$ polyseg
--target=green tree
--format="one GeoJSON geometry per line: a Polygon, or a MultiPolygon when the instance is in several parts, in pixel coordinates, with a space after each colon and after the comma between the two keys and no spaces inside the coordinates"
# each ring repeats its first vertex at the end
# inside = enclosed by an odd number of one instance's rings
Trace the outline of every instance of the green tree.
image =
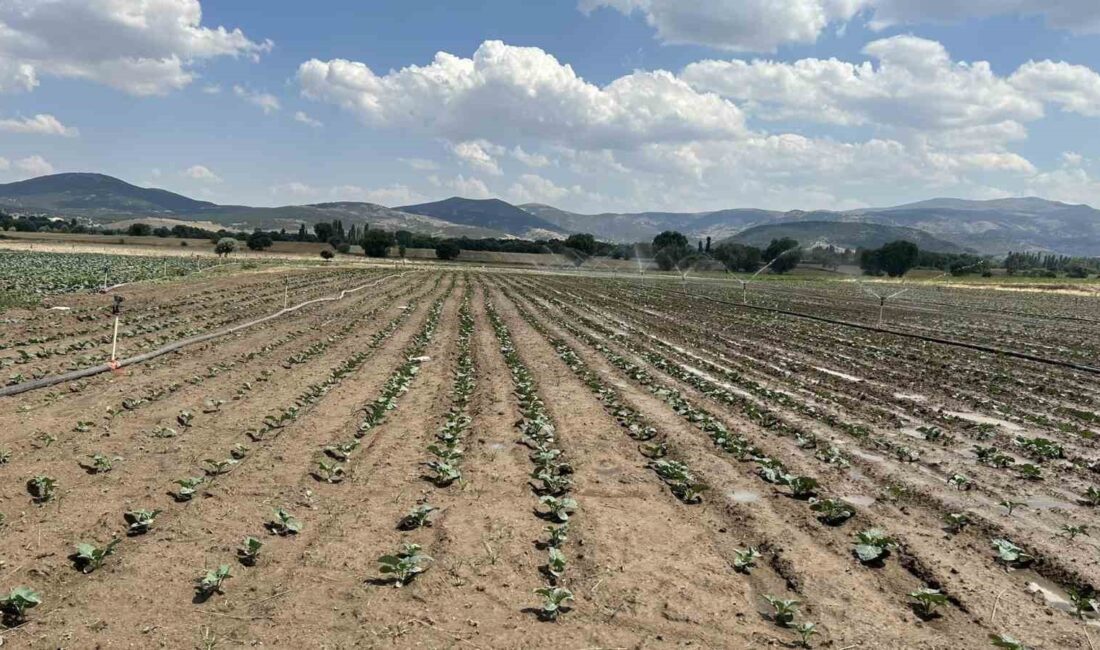
{"type": "Polygon", "coordinates": [[[255,230],[249,237],[246,243],[250,250],[261,251],[271,247],[273,244],[271,237],[266,233],[260,230],[255,230]]]}
{"type": "Polygon", "coordinates": [[[219,239],[215,246],[215,253],[222,257],[226,257],[237,249],[237,240],[231,237],[224,237],[219,239]]]}
{"type": "Polygon", "coordinates": [[[325,260],[331,260],[336,254],[330,249],[324,249],[320,252],[320,256],[325,260]]]}
{"type": "Polygon", "coordinates": [[[891,277],[902,277],[910,270],[915,267],[919,258],[919,248],[913,243],[908,241],[900,240],[885,245],[877,251],[878,263],[882,271],[891,277]]]}
{"type": "Polygon", "coordinates": [[[142,223],[134,223],[129,226],[126,233],[131,236],[149,236],[152,232],[152,228],[148,224],[142,223]]]}
{"type": "Polygon", "coordinates": [[[323,242],[328,242],[335,234],[332,224],[322,222],[314,225],[313,229],[318,241],[323,242]]]}
{"type": "Polygon", "coordinates": [[[437,258],[444,260],[454,260],[460,255],[461,251],[460,247],[456,242],[449,240],[445,240],[436,245],[435,250],[437,258]]]}
{"type": "Polygon", "coordinates": [[[800,244],[795,240],[788,237],[773,239],[764,252],[764,259],[771,261],[771,272],[778,274],[784,274],[796,268],[801,259],[800,244]]]}
{"type": "Polygon", "coordinates": [[[725,242],[714,247],[712,253],[714,257],[723,263],[729,271],[756,272],[763,264],[763,253],[759,248],[734,242],[725,242]]]}
{"type": "Polygon", "coordinates": [[[394,235],[389,232],[381,230],[369,230],[364,234],[360,243],[366,256],[383,258],[387,256],[389,248],[394,245],[395,241],[394,235]]]}
{"type": "Polygon", "coordinates": [[[679,269],[681,263],[694,255],[688,240],[683,234],[675,231],[665,231],[653,238],[652,249],[654,253],[654,258],[659,268],[665,272],[675,268],[679,269]]]}
{"type": "Polygon", "coordinates": [[[587,256],[591,256],[595,254],[597,249],[597,243],[593,235],[585,233],[570,235],[565,241],[563,245],[587,256]]]}

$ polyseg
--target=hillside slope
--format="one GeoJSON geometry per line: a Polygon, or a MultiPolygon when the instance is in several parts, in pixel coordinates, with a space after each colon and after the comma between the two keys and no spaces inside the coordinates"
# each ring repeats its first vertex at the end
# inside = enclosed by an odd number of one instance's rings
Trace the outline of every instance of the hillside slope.
{"type": "Polygon", "coordinates": [[[964,252],[963,247],[916,229],[870,223],[854,222],[806,221],[756,226],[742,231],[728,240],[764,248],[774,239],[789,237],[799,241],[802,246],[807,248],[832,246],[845,249],[878,248],[893,241],[904,240],[912,242],[922,249],[935,252],[954,253],[964,252]]]}

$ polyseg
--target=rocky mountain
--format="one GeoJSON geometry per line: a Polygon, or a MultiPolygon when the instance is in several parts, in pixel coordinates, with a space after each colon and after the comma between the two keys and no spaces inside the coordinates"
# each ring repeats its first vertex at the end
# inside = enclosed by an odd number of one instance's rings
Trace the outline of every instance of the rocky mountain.
{"type": "Polygon", "coordinates": [[[773,240],[788,237],[795,239],[804,247],[824,247],[831,246],[844,249],[877,248],[894,241],[903,240],[912,242],[923,250],[946,253],[957,253],[966,252],[963,247],[917,229],[863,222],[807,221],[786,222],[751,227],[736,234],[729,240],[763,248],[773,240]]]}
{"type": "Polygon", "coordinates": [[[518,207],[497,199],[478,200],[454,197],[440,201],[418,205],[402,206],[395,209],[405,212],[429,216],[453,223],[483,227],[506,232],[519,237],[532,238],[545,238],[549,236],[565,236],[570,230],[561,228],[556,224],[518,207]]]}

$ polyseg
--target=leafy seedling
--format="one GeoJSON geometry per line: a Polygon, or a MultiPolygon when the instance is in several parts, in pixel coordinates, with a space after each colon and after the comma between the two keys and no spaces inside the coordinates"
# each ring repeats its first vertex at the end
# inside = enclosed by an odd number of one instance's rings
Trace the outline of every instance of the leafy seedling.
{"type": "Polygon", "coordinates": [[[1067,593],[1074,608],[1074,615],[1079,619],[1084,620],[1086,614],[1097,612],[1097,606],[1096,593],[1088,588],[1080,590],[1073,588],[1069,588],[1067,593]]]}
{"type": "Polygon", "coordinates": [[[956,473],[952,475],[948,481],[949,484],[961,491],[968,491],[974,487],[974,482],[965,475],[956,473]]]}
{"type": "Polygon", "coordinates": [[[998,504],[1006,509],[1006,514],[1011,517],[1015,509],[1022,507],[1026,507],[1027,503],[1009,500],[1002,500],[998,504]]]}
{"type": "Polygon", "coordinates": [[[555,620],[559,617],[562,612],[566,610],[565,605],[568,602],[574,600],[572,592],[566,588],[549,585],[535,590],[535,594],[543,597],[543,603],[539,611],[539,615],[542,620],[550,621],[555,620]]]}
{"type": "Polygon", "coordinates": [[[7,620],[16,623],[24,621],[27,611],[41,604],[41,595],[30,588],[20,586],[12,589],[6,597],[0,599],[0,608],[4,613],[7,620]]]}
{"type": "Polygon", "coordinates": [[[206,465],[204,469],[208,475],[214,477],[226,474],[240,461],[232,458],[222,460],[210,459],[203,460],[206,465]]]}
{"type": "Polygon", "coordinates": [[[810,648],[811,646],[810,640],[814,636],[819,634],[816,628],[816,624],[808,622],[804,622],[793,627],[800,637],[799,643],[802,648],[810,648]]]}
{"type": "Polygon", "coordinates": [[[408,583],[417,575],[427,570],[427,564],[433,559],[420,553],[421,545],[406,543],[397,554],[381,556],[378,561],[380,565],[380,573],[393,575],[395,587],[400,587],[408,583]]]}
{"type": "Polygon", "coordinates": [[[819,483],[816,479],[804,476],[799,476],[795,477],[789,477],[786,482],[791,491],[791,495],[795,498],[800,499],[807,499],[814,496],[816,488],[819,487],[819,483]]]}
{"type": "Polygon", "coordinates": [[[548,494],[557,496],[566,493],[572,486],[572,482],[569,477],[545,471],[538,474],[535,478],[542,483],[538,491],[544,494],[548,494]]]}
{"type": "Polygon", "coordinates": [[[1100,488],[1094,487],[1089,487],[1083,495],[1082,500],[1085,504],[1093,507],[1100,506],[1100,488]]]}
{"type": "Polygon", "coordinates": [[[548,509],[548,516],[559,523],[563,523],[567,521],[572,513],[577,509],[577,502],[571,498],[560,498],[548,495],[540,497],[539,503],[548,509]]]}
{"type": "Polygon", "coordinates": [[[1087,531],[1088,527],[1085,525],[1061,525],[1061,534],[1065,536],[1070,540],[1074,540],[1077,536],[1081,535],[1088,537],[1089,535],[1087,531]]]}
{"type": "Polygon", "coordinates": [[[281,507],[274,511],[275,518],[267,523],[267,528],[273,533],[282,536],[299,533],[302,528],[301,522],[281,507]]]}
{"type": "Polygon", "coordinates": [[[249,448],[242,444],[238,443],[230,450],[230,454],[232,458],[239,461],[247,457],[249,452],[249,448]]]}
{"type": "Polygon", "coordinates": [[[174,497],[177,501],[182,502],[191,500],[198,488],[205,480],[203,477],[190,477],[177,480],[174,483],[180,486],[174,497]]]}
{"type": "Polygon", "coordinates": [[[1006,539],[993,539],[992,544],[997,553],[999,561],[1009,567],[1016,567],[1023,566],[1029,563],[1034,559],[1033,556],[1006,539]]]}
{"type": "Polygon", "coordinates": [[[746,550],[734,549],[734,556],[733,565],[736,571],[747,574],[756,565],[756,561],[762,556],[755,547],[750,547],[746,550]]]}
{"type": "Polygon", "coordinates": [[[237,550],[237,555],[240,562],[246,566],[254,566],[257,560],[264,543],[260,540],[252,536],[244,537],[242,544],[237,550]]]}
{"type": "Polygon", "coordinates": [[[90,431],[94,427],[94,422],[90,421],[78,421],[74,428],[74,432],[81,432],[81,433],[90,431]]]}
{"type": "Polygon", "coordinates": [[[868,529],[858,534],[854,551],[859,560],[865,564],[879,562],[887,556],[892,548],[896,547],[896,542],[879,529],[868,529]]]}
{"type": "Polygon", "coordinates": [[[548,561],[546,567],[547,572],[555,578],[560,578],[563,574],[565,570],[567,561],[563,552],[558,548],[554,547],[550,547],[548,561]]]}
{"type": "Polygon", "coordinates": [[[928,620],[936,615],[936,608],[946,605],[948,601],[947,596],[941,593],[939,590],[930,588],[921,588],[908,594],[913,601],[912,605],[915,612],[921,619],[928,620]]]}
{"type": "Polygon", "coordinates": [[[1030,648],[1010,635],[1000,634],[990,634],[989,639],[993,647],[1000,648],[1007,650],[1030,650],[1030,648]]]}
{"type": "Polygon", "coordinates": [[[99,547],[93,544],[85,543],[78,544],[76,547],[75,559],[84,574],[90,573],[101,568],[106,558],[113,553],[120,540],[115,538],[105,546],[99,547]]]}
{"type": "Polygon", "coordinates": [[[129,527],[127,532],[131,535],[139,535],[148,532],[154,524],[157,516],[163,511],[158,509],[150,511],[148,510],[137,510],[124,513],[124,518],[129,527]]]}
{"type": "Polygon", "coordinates": [[[973,521],[964,513],[948,513],[944,518],[948,532],[955,534],[960,532],[973,521]]]}
{"type": "Polygon", "coordinates": [[[842,524],[854,515],[854,511],[851,506],[842,501],[834,499],[824,499],[822,500],[811,500],[811,510],[818,513],[818,519],[830,526],[837,526],[842,524]]]}
{"type": "Polygon", "coordinates": [[[764,599],[773,607],[773,619],[776,624],[782,627],[789,627],[798,611],[799,601],[794,599],[784,599],[768,595],[764,595],[764,599]]]}
{"type": "Polygon", "coordinates": [[[50,501],[54,496],[57,486],[57,479],[46,475],[37,475],[28,481],[27,486],[28,491],[36,502],[43,503],[50,501]]]}
{"type": "Polygon", "coordinates": [[[560,548],[567,539],[569,526],[568,522],[557,526],[547,526],[545,529],[548,534],[548,540],[545,544],[549,547],[556,548],[560,548]]]}
{"type": "Polygon", "coordinates": [[[701,502],[703,493],[707,488],[704,484],[692,481],[684,481],[670,484],[670,489],[674,495],[681,501],[687,504],[693,504],[701,502]]]}
{"type": "Polygon", "coordinates": [[[324,447],[325,453],[336,460],[341,461],[346,461],[350,456],[361,444],[357,439],[352,441],[324,447]]]}
{"type": "Polygon", "coordinates": [[[445,487],[462,477],[461,471],[455,466],[445,461],[430,461],[426,466],[435,474],[430,478],[438,487],[445,487]]]}
{"type": "Polygon", "coordinates": [[[412,530],[432,525],[428,516],[438,509],[433,506],[426,504],[422,504],[411,509],[401,520],[399,526],[403,530],[412,530]]]}
{"type": "Polygon", "coordinates": [[[186,410],[181,410],[176,419],[177,423],[182,427],[189,428],[194,417],[193,412],[186,410]]]}
{"type": "Polygon", "coordinates": [[[314,473],[315,478],[320,481],[330,484],[340,483],[346,478],[344,467],[335,462],[331,463],[321,460],[318,465],[317,469],[314,473]]]}
{"type": "Polygon", "coordinates": [[[209,570],[197,580],[196,588],[198,599],[204,599],[208,598],[216,593],[222,593],[222,587],[225,580],[231,577],[231,571],[229,565],[221,565],[215,570],[209,570]]]}

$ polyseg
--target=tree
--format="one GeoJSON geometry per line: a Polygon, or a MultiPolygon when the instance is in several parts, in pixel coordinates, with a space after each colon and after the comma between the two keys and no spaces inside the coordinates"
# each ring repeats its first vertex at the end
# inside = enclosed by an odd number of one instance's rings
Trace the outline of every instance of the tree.
{"type": "Polygon", "coordinates": [[[711,238],[712,237],[708,236],[706,238],[706,242],[704,252],[709,253],[707,254],[711,253],[711,238]]]}
{"type": "Polygon", "coordinates": [[[597,248],[597,243],[593,235],[585,233],[571,235],[565,240],[564,245],[586,256],[590,256],[595,255],[597,248]]]}
{"type": "Polygon", "coordinates": [[[802,259],[798,241],[791,238],[785,237],[780,239],[773,239],[764,252],[764,259],[771,261],[771,272],[778,274],[783,274],[794,269],[802,259]]]}
{"type": "Polygon", "coordinates": [[[219,239],[215,246],[215,253],[222,257],[226,257],[237,249],[237,240],[231,237],[224,237],[219,239]]]}
{"type": "Polygon", "coordinates": [[[129,226],[126,233],[131,236],[149,236],[152,232],[152,228],[148,224],[142,223],[134,223],[129,226]]]}
{"type": "Polygon", "coordinates": [[[333,251],[329,249],[324,249],[320,252],[320,256],[325,260],[330,260],[336,255],[333,251]]]}
{"type": "Polygon", "coordinates": [[[459,246],[455,241],[447,240],[436,245],[435,250],[437,258],[444,260],[454,260],[460,255],[461,251],[459,246]]]}
{"type": "Polygon", "coordinates": [[[891,277],[900,277],[916,266],[920,256],[919,248],[911,242],[900,240],[885,245],[880,249],[861,252],[860,265],[864,272],[873,275],[885,273],[891,277]]]}
{"type": "Polygon", "coordinates": [[[763,252],[758,248],[734,242],[725,242],[714,247],[713,256],[724,264],[729,271],[756,272],[763,264],[763,252]]]}
{"type": "Polygon", "coordinates": [[[654,258],[659,268],[665,272],[679,267],[682,262],[694,254],[686,237],[681,233],[673,231],[665,231],[653,238],[652,247],[654,254],[654,258]]]}
{"type": "Polygon", "coordinates": [[[364,235],[360,243],[366,256],[373,257],[386,257],[389,249],[395,242],[393,234],[389,232],[381,230],[368,230],[364,235]]]}
{"type": "Polygon", "coordinates": [[[333,226],[328,223],[321,222],[314,225],[313,229],[318,241],[327,242],[334,236],[333,226]]]}
{"type": "Polygon", "coordinates": [[[271,237],[266,233],[260,230],[255,230],[249,237],[246,243],[250,250],[260,251],[271,247],[273,244],[271,237]]]}
{"type": "Polygon", "coordinates": [[[297,237],[298,241],[302,242],[307,241],[308,237],[305,224],[303,222],[300,226],[297,237]]]}

